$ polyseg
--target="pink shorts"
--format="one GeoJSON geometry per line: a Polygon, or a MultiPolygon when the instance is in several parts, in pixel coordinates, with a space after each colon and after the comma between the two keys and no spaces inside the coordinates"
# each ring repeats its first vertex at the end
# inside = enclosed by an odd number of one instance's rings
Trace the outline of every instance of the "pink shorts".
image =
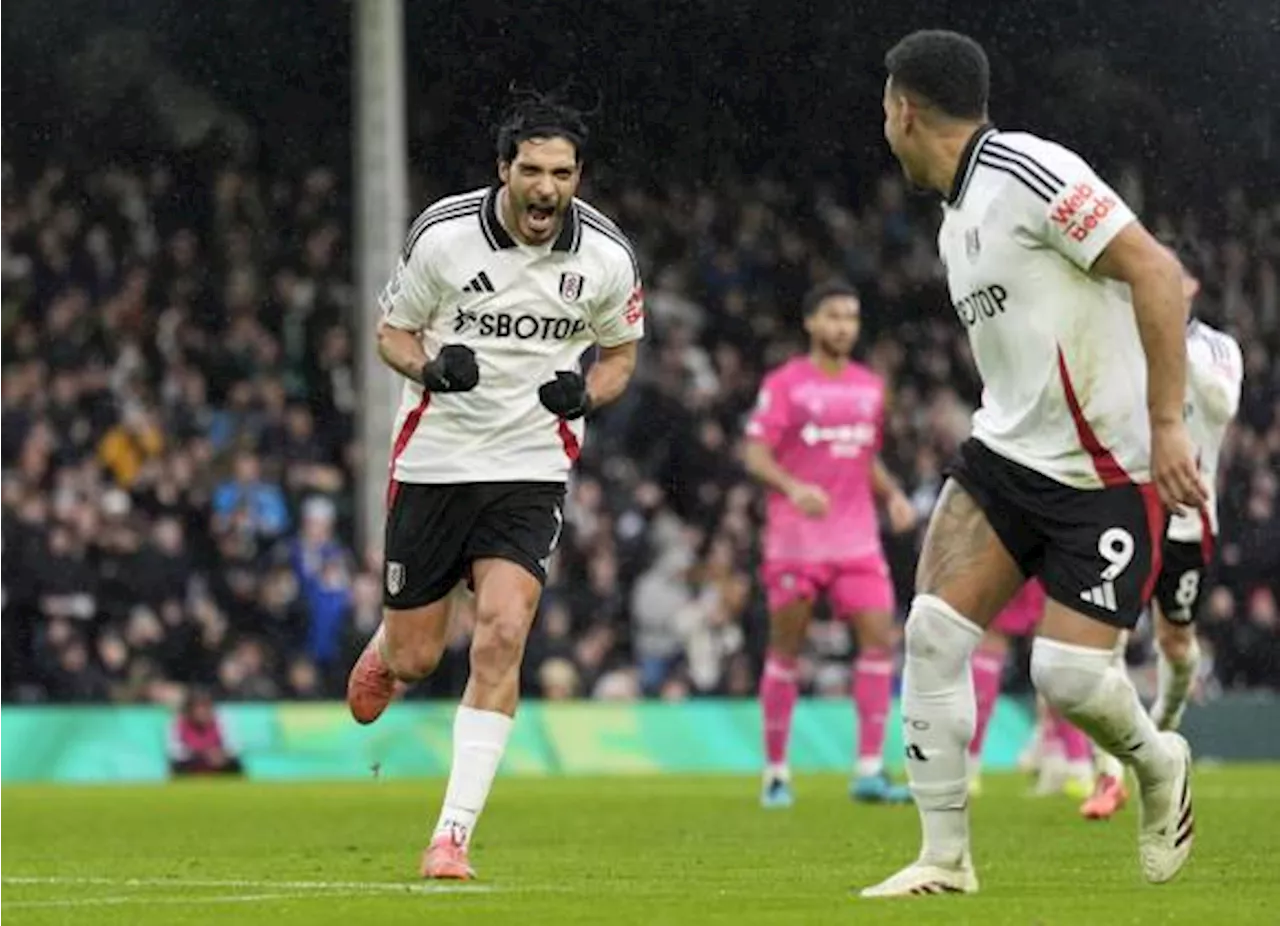
{"type": "Polygon", "coordinates": [[[887,564],[881,555],[831,563],[814,563],[779,561],[765,561],[761,570],[770,610],[776,611],[798,600],[813,600],[825,594],[835,615],[843,617],[862,612],[881,611],[893,613],[895,603],[894,589],[887,564]]]}
{"type": "Polygon", "coordinates": [[[1038,578],[1029,579],[1017,594],[996,617],[991,626],[992,629],[1007,636],[1021,637],[1032,634],[1044,613],[1046,601],[1046,591],[1038,578]]]}

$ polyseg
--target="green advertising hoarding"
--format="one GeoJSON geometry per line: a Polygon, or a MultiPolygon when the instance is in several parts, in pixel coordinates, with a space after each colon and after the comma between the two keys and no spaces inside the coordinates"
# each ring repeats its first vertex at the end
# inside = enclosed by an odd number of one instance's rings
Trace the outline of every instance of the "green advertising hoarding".
{"type": "MultiPolygon", "coordinates": [[[[753,700],[697,700],[683,703],[531,702],[521,708],[503,764],[503,774],[580,775],[679,772],[755,773],[761,765],[759,710],[753,700]]],[[[443,702],[407,702],[393,705],[377,723],[363,728],[352,721],[344,704],[326,703],[226,704],[219,709],[228,738],[241,754],[250,778],[287,780],[356,779],[377,774],[392,777],[438,776],[448,773],[454,705],[443,702]]],[[[4,782],[157,782],[167,777],[166,745],[173,714],[164,708],[136,706],[6,707],[0,713],[0,764],[4,782]]],[[[798,707],[793,728],[792,761],[797,770],[846,771],[851,767],[855,727],[851,704],[840,700],[805,700],[798,707]]],[[[1024,702],[1006,699],[998,705],[988,737],[986,759],[989,768],[1010,768],[1031,729],[1031,717],[1024,702]]],[[[885,750],[891,769],[901,765],[901,743],[896,710],[889,722],[885,750]]]]}

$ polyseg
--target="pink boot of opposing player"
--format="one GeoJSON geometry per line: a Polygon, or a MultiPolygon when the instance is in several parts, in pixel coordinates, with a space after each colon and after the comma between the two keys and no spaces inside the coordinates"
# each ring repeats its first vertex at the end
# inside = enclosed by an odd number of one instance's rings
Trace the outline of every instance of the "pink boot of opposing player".
{"type": "Polygon", "coordinates": [[[1128,793],[1122,778],[1103,774],[1098,776],[1093,793],[1082,805],[1080,809],[1081,815],[1087,820],[1107,820],[1122,809],[1128,801],[1128,793]]]}
{"type": "Polygon", "coordinates": [[[424,853],[421,865],[421,874],[424,879],[445,880],[472,880],[476,878],[476,873],[469,863],[467,846],[455,840],[449,833],[443,833],[434,838],[424,853]]]}

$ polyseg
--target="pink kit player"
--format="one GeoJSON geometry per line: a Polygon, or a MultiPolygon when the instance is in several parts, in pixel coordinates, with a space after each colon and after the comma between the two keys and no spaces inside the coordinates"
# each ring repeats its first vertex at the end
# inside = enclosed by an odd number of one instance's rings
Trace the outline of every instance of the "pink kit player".
{"type": "Polygon", "coordinates": [[[860,329],[860,305],[856,291],[846,284],[828,284],[811,291],[804,300],[805,326],[810,338],[810,351],[767,374],[747,430],[746,463],[750,472],[771,490],[768,497],[763,572],[771,616],[770,642],[761,684],[766,760],[761,804],[769,808],[792,804],[787,749],[792,716],[798,693],[796,666],[816,597],[825,594],[835,614],[854,622],[860,653],[853,667],[852,693],[858,720],[858,759],[851,794],[858,801],[905,803],[911,799],[907,788],[891,784],[884,771],[882,752],[885,722],[890,707],[895,637],[893,587],[879,538],[876,499],[884,500],[894,530],[909,530],[917,519],[913,508],[879,458],[885,397],[884,383],[875,373],[848,359],[860,329]]]}

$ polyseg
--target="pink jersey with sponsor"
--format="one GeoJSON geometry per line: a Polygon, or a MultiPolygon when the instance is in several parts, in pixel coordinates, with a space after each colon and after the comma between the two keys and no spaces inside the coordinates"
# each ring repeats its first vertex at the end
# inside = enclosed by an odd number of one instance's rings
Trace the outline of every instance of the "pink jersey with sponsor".
{"type": "Polygon", "coordinates": [[[784,364],[765,376],[746,434],[770,447],[779,465],[798,480],[821,487],[831,499],[828,514],[819,520],[804,516],[783,494],[769,492],[764,552],[765,560],[796,562],[838,562],[882,555],[877,514],[872,488],[872,465],[881,447],[885,395],[883,380],[867,368],[851,361],[840,374],[825,374],[805,355],[784,364]]]}

